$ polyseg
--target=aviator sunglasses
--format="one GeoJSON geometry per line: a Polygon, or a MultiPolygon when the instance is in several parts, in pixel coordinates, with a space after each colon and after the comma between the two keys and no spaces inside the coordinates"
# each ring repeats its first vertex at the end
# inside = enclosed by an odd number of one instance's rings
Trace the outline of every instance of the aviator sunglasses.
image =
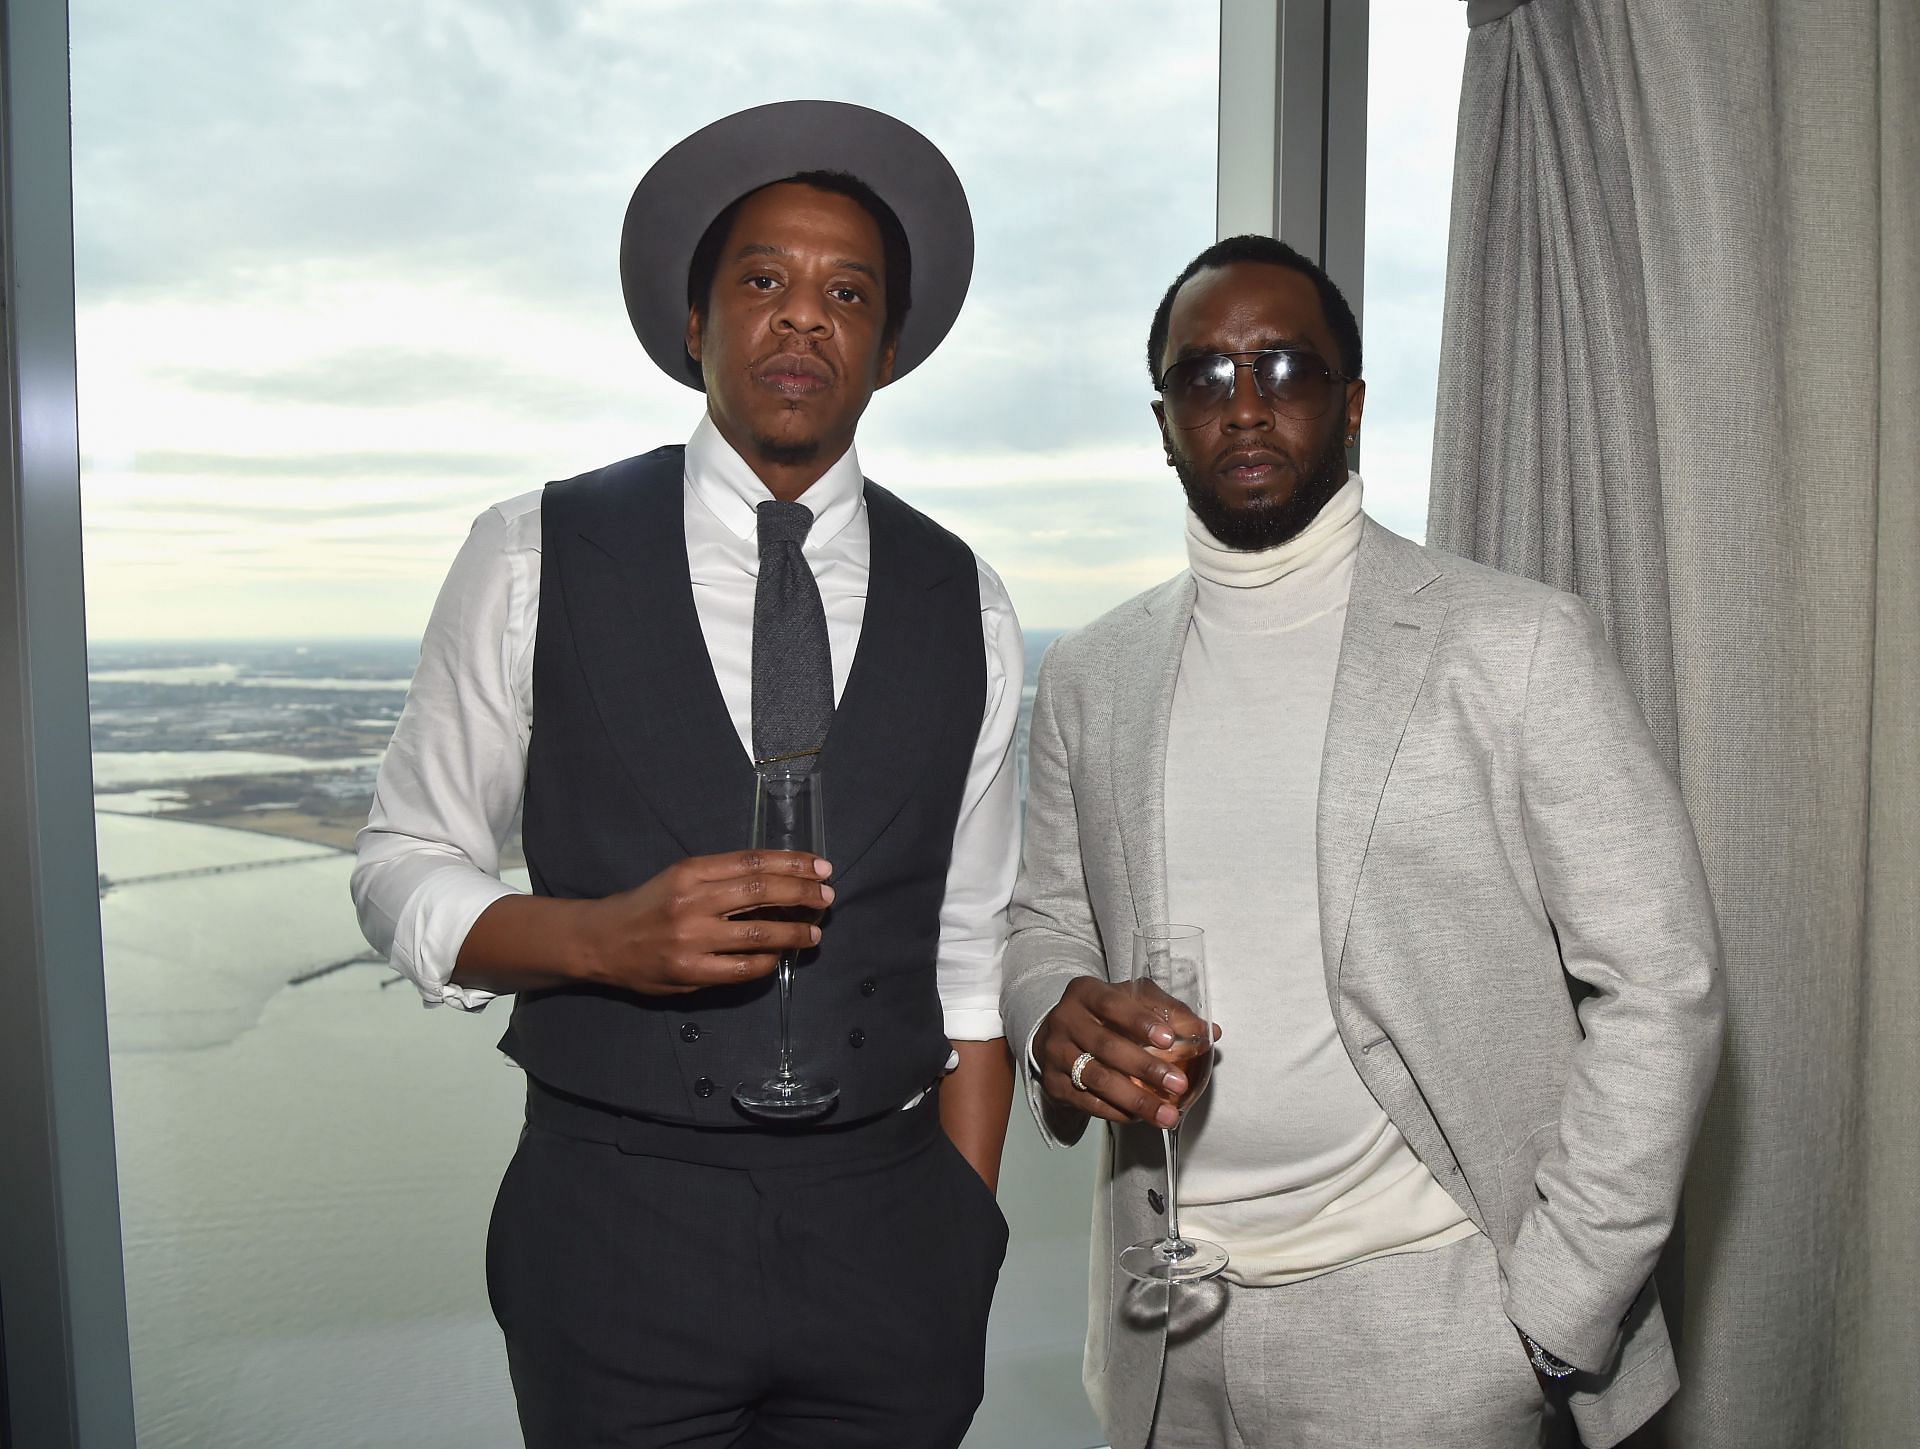
{"type": "Polygon", "coordinates": [[[1169,422],[1180,428],[1193,428],[1210,421],[1233,396],[1240,368],[1250,369],[1258,395],[1283,416],[1303,421],[1323,416],[1332,395],[1331,384],[1353,380],[1333,371],[1318,353],[1288,348],[1251,352],[1215,353],[1187,358],[1168,366],[1157,383],[1169,422]]]}

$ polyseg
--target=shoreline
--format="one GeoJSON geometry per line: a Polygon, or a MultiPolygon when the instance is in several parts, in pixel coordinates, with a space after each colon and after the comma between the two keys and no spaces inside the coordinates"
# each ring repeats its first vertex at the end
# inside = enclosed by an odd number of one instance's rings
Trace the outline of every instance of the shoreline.
{"type": "MultiPolygon", "coordinates": [[[[95,791],[97,812],[194,823],[296,841],[353,854],[358,832],[365,826],[371,802],[371,773],[363,768],[334,771],[223,776],[182,780],[162,780],[95,791]],[[138,811],[101,809],[99,799],[145,793],[175,797],[162,807],[138,811]]],[[[517,823],[501,849],[500,871],[524,867],[517,823]]]]}

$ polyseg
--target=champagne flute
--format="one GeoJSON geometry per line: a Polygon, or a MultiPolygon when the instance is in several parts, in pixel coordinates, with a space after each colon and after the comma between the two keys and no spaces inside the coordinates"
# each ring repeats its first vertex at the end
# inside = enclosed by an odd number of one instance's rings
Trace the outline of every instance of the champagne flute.
{"type": "MultiPolygon", "coordinates": [[[[1176,1104],[1181,1120],[1209,1083],[1215,1046],[1208,1011],[1203,930],[1185,925],[1147,925],[1134,934],[1130,990],[1176,1034],[1170,1047],[1148,1045],[1147,1051],[1181,1070],[1189,1087],[1176,1104]]],[[[1215,1276],[1228,1264],[1227,1251],[1212,1242],[1184,1237],[1179,1228],[1177,1177],[1178,1124],[1162,1131],[1165,1147],[1167,1236],[1134,1244],[1121,1252],[1118,1265],[1135,1279],[1157,1283],[1191,1282],[1215,1276]]]]}
{"type": "MultiPolygon", "coordinates": [[[[756,789],[751,840],[752,849],[804,851],[822,857],[825,853],[823,787],[815,753],[763,762],[756,766],[756,789]]],[[[780,952],[777,974],[780,1031],[777,1070],[772,1077],[738,1084],[733,1099],[742,1109],[755,1116],[787,1120],[819,1114],[838,1100],[838,1083],[829,1077],[804,1077],[794,1072],[791,1021],[795,951],[780,952]]],[[[818,919],[819,911],[808,907],[770,907],[754,914],[773,919],[804,922],[818,919]]]]}

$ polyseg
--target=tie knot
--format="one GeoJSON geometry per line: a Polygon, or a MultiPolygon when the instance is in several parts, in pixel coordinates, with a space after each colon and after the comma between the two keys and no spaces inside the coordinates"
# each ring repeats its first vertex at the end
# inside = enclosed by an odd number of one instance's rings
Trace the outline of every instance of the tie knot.
{"type": "Polygon", "coordinates": [[[806,539],[814,519],[811,510],[801,503],[770,500],[757,504],[758,541],[762,551],[773,545],[787,543],[799,545],[806,539]]]}

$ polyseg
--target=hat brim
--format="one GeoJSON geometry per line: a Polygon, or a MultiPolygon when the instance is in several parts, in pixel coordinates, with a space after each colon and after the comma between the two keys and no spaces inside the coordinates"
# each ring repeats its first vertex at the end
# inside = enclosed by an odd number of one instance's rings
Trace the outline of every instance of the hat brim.
{"type": "Polygon", "coordinates": [[[897,342],[892,374],[895,381],[928,358],[957,319],[970,282],[974,245],[970,210],[959,178],[942,153],[917,130],[884,113],[848,103],[797,99],[760,106],[722,118],[681,141],[657,161],[635,188],[623,225],[620,267],[625,302],[635,331],[654,363],[677,382],[700,388],[686,364],[687,281],[695,246],[715,217],[732,202],[758,188],[808,170],[842,171],[866,183],[895,211],[906,234],[911,254],[913,302],[897,342]]]}

